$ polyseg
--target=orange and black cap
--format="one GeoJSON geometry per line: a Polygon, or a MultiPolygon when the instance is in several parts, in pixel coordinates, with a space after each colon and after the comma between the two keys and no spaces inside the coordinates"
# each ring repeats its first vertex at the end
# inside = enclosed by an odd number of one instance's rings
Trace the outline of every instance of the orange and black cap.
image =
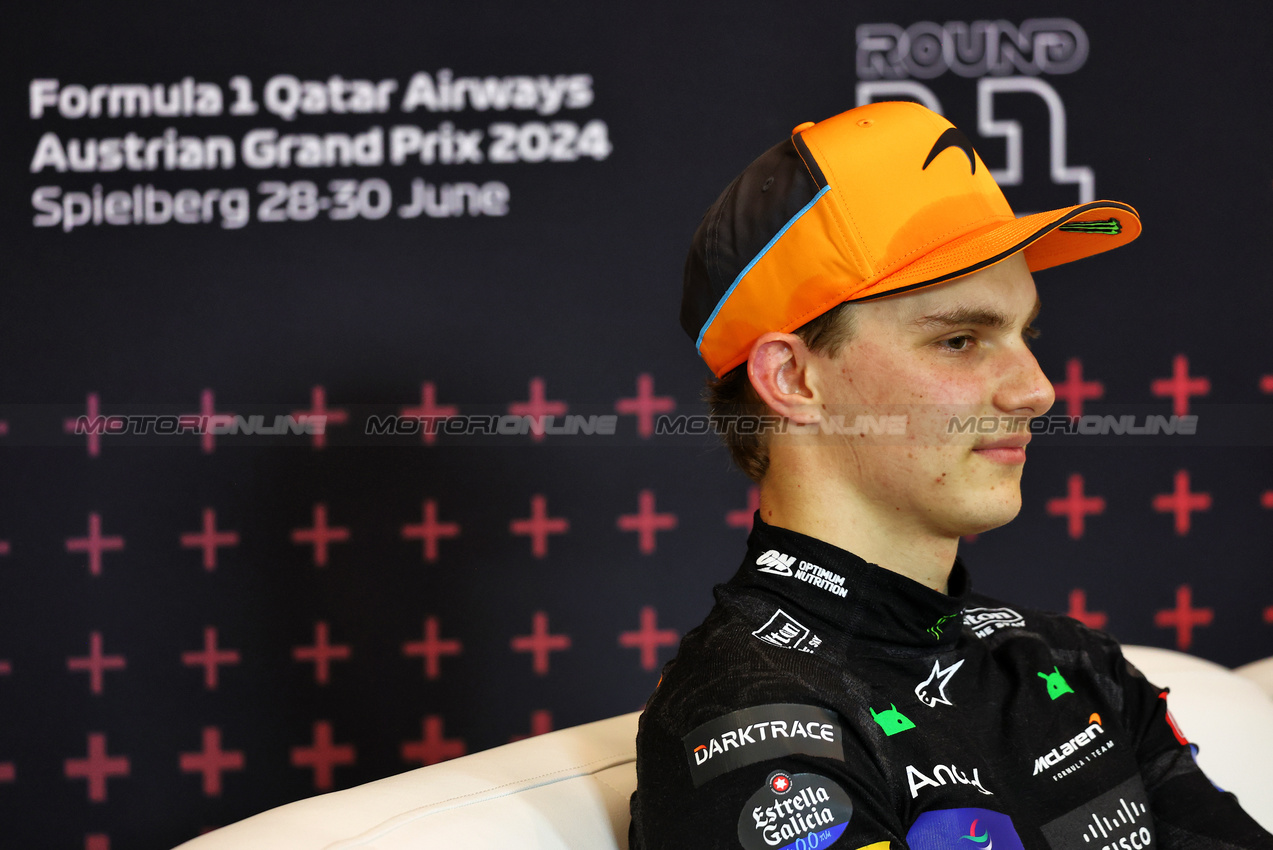
{"type": "Polygon", "coordinates": [[[1117,201],[1100,201],[1017,218],[967,137],[944,118],[914,103],[867,104],[816,124],[804,123],[745,169],[710,208],[696,231],[685,269],[681,324],[718,377],[744,362],[755,339],[768,331],[791,332],[842,302],[868,300],[957,279],[1023,251],[1030,270],[1037,271],[1117,247],[1135,239],[1142,229],[1135,209],[1117,201]]]}

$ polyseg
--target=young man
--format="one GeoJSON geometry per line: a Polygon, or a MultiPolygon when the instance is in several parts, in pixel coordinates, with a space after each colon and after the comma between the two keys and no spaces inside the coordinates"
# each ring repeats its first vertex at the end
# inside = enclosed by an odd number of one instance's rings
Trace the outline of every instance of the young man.
{"type": "Polygon", "coordinates": [[[1047,413],[1055,396],[1028,347],[1039,299],[1030,273],[1126,244],[1141,231],[1137,213],[1126,204],[1103,201],[1016,219],[969,140],[945,119],[913,103],[879,103],[806,125],[755,161],[721,195],[698,228],[686,270],[681,320],[716,377],[711,404],[736,460],[760,485],[760,506],[742,566],[703,625],[686,636],[641,719],[631,835],[633,848],[925,848],[1093,850],[1104,848],[1273,848],[1273,838],[1205,778],[1166,712],[1165,696],[1126,662],[1114,640],[1064,617],[1015,607],[975,594],[956,554],[959,537],[1003,525],[1017,515],[1030,419],[1047,413]]]}

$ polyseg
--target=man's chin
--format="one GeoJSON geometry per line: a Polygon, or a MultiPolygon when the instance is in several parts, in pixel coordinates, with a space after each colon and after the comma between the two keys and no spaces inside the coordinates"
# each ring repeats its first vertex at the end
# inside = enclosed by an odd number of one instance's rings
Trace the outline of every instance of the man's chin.
{"type": "Polygon", "coordinates": [[[969,511],[959,518],[958,522],[954,524],[953,535],[961,537],[984,533],[1007,524],[1019,514],[1021,507],[1021,501],[1019,497],[1014,500],[996,505],[985,505],[977,506],[978,509],[969,511]]]}

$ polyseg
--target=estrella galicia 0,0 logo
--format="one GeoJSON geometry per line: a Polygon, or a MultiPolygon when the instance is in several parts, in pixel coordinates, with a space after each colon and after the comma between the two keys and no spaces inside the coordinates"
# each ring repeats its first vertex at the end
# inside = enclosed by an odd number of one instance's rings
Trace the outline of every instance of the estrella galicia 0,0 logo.
{"type": "Polygon", "coordinates": [[[850,821],[853,810],[852,802],[842,787],[826,777],[810,773],[790,773],[776,771],[767,778],[764,786],[749,798],[740,814],[738,822],[738,838],[744,850],[794,850],[829,847],[839,839],[850,821]]]}

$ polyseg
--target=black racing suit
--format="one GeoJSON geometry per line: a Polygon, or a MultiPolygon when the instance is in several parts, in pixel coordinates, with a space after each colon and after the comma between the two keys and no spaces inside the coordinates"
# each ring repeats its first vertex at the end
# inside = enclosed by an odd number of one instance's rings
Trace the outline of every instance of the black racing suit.
{"type": "Polygon", "coordinates": [[[971,593],[967,572],[956,560],[947,596],[816,539],[765,524],[757,515],[744,562],[732,580],[716,589],[716,604],[704,623],[687,634],[640,720],[637,748],[638,787],[632,798],[632,849],[696,848],[884,850],[954,848],[958,850],[1174,850],[1178,848],[1273,848],[1273,838],[1205,777],[1167,711],[1165,695],[1126,661],[1114,639],[1066,617],[1012,606],[971,593]]]}

